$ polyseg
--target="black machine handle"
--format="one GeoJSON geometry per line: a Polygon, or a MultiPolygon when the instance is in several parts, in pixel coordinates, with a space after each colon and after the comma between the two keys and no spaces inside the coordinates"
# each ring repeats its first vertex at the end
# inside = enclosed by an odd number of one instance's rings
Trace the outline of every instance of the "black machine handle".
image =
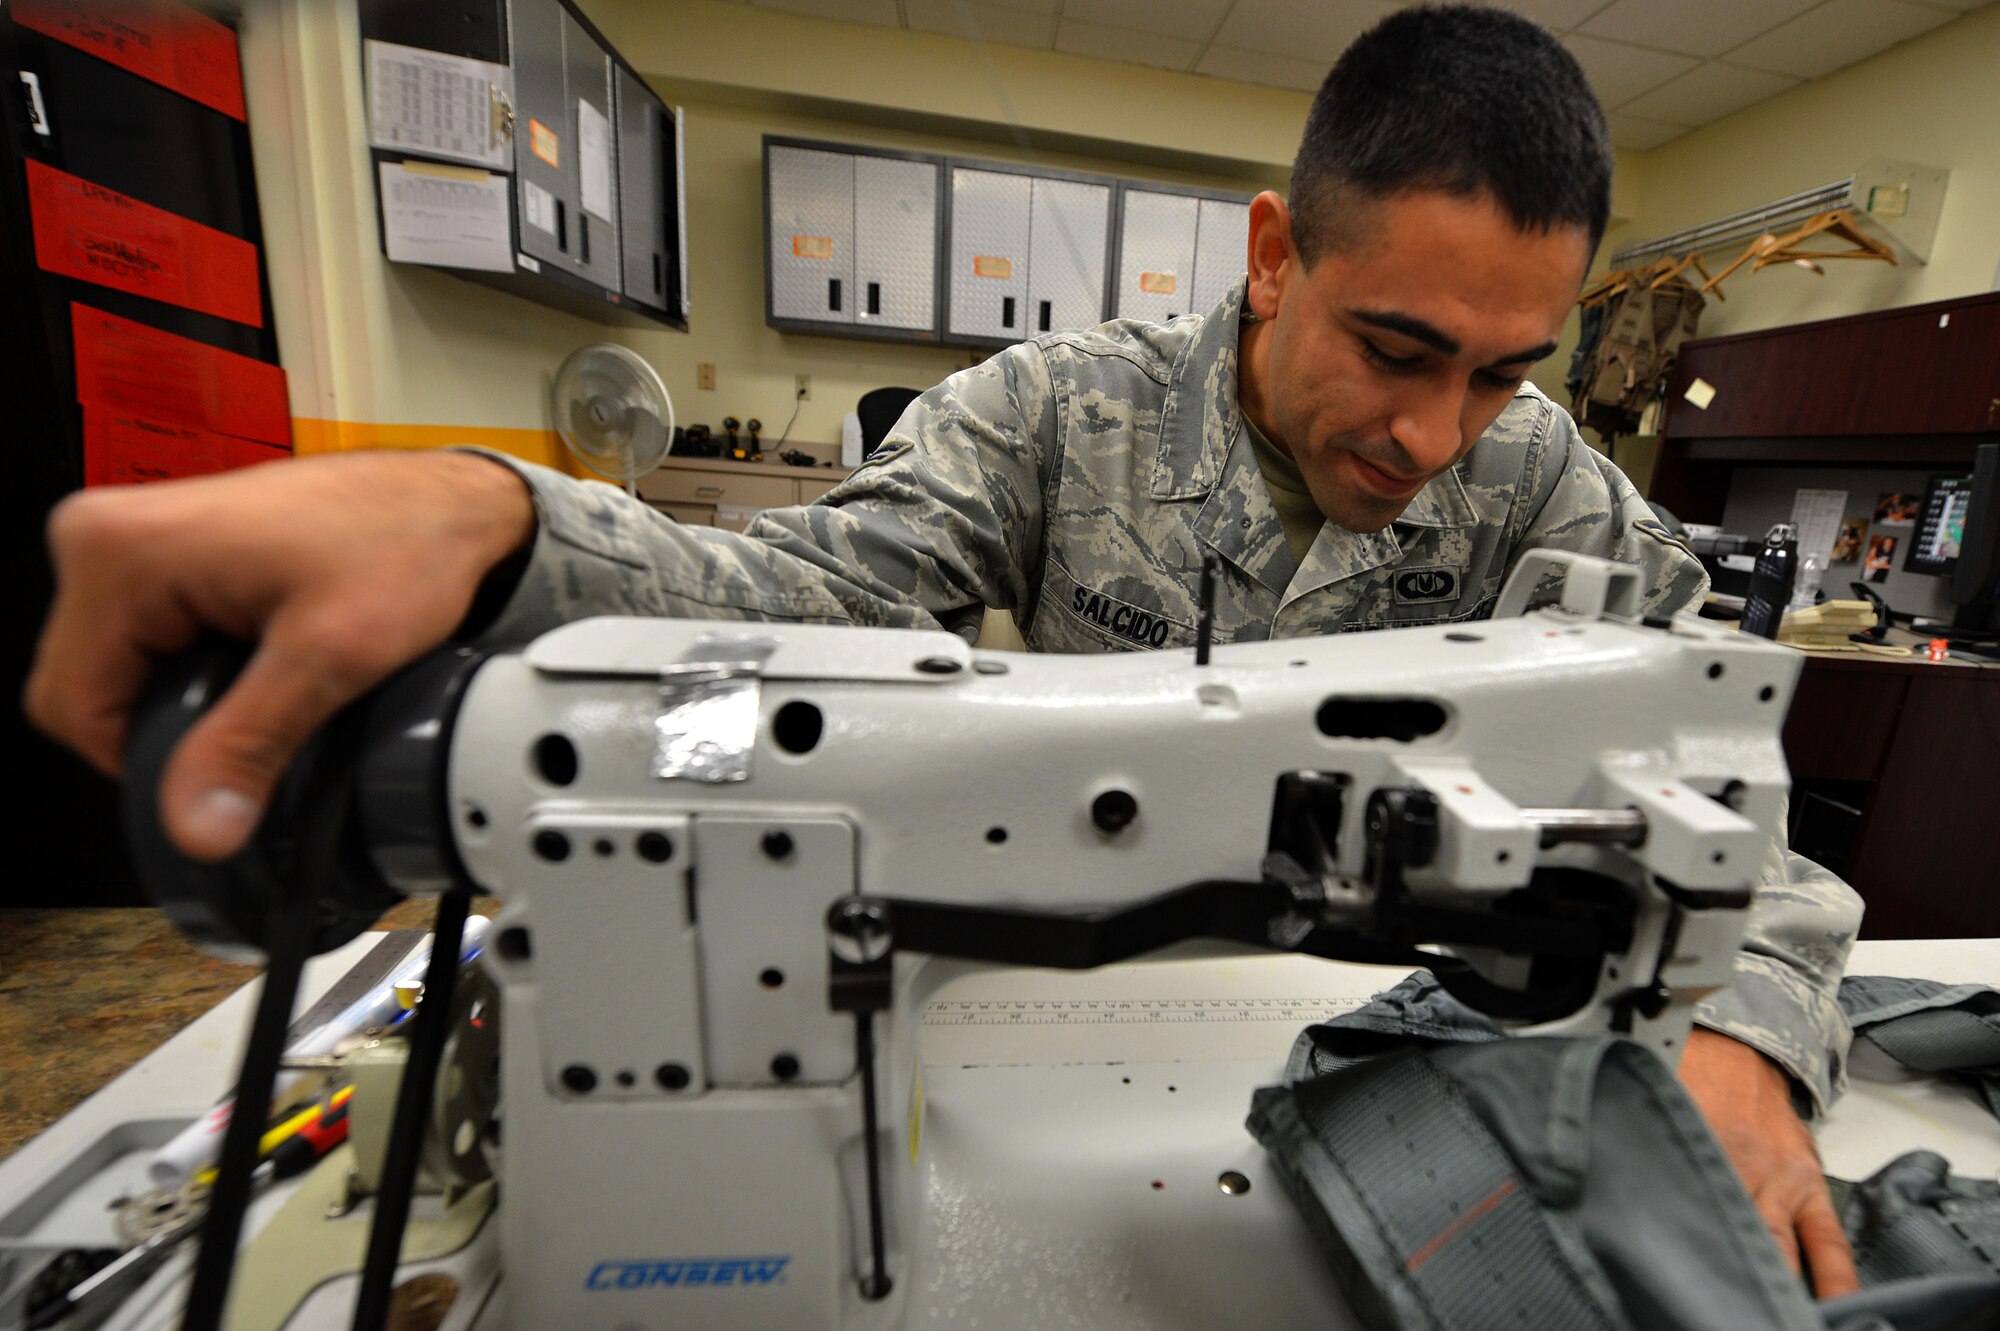
{"type": "Polygon", "coordinates": [[[167,837],[159,812],[159,787],[175,748],[239,676],[251,653],[240,645],[211,640],[158,668],[136,707],[126,747],[121,814],[139,879],[168,916],[203,949],[232,959],[268,962],[205,1217],[183,1331],[216,1331],[222,1323],[263,1127],[306,959],[350,941],[409,889],[441,893],[424,999],[411,1023],[410,1050],[398,1094],[353,1325],[375,1331],[384,1324],[448,1025],[472,883],[453,849],[441,775],[459,703],[482,658],[469,652],[444,651],[425,658],[340,713],[308,743],[282,776],[259,826],[243,849],[226,861],[210,864],[185,858],[167,837]]]}

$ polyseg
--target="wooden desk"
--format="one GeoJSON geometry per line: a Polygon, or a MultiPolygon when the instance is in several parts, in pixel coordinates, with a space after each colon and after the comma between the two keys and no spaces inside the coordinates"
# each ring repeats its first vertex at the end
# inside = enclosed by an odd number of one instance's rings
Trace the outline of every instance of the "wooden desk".
{"type": "Polygon", "coordinates": [[[1784,728],[1784,744],[1795,787],[1794,846],[1842,873],[1868,902],[1862,935],[1869,938],[1979,937],[2000,933],[2000,667],[1810,653],[1784,728]],[[1858,811],[1858,818],[1815,817],[1814,798],[1830,796],[1858,811]]]}

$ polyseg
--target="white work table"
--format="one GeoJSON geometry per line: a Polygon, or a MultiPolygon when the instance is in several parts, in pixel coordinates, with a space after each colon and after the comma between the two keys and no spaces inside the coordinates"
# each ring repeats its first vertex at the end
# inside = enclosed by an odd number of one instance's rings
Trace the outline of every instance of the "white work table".
{"type": "MultiPolygon", "coordinates": [[[[1312,1314],[1325,1326],[1338,1300],[1320,1257],[1243,1124],[1253,1088],[1278,1080],[1285,1055],[1304,1024],[1356,1006],[1400,977],[1398,972],[1291,956],[1238,956],[1117,965],[1090,972],[996,970],[964,975],[936,993],[922,1031],[924,1109],[907,1119],[920,1135],[932,1219],[910,1325],[1114,1327],[1280,1326],[1312,1314]],[[1252,1180],[1248,1194],[1225,1195],[1216,1180],[1232,1169],[1252,1180]],[[1271,1280],[1274,1264],[1294,1276],[1271,1280]]],[[[0,1165],[0,1216],[121,1123],[189,1119],[229,1091],[255,990],[246,986],[0,1165]]],[[[1942,1152],[1958,1174],[1989,1177],[2000,1171],[2000,1126],[1968,1091],[1930,1079],[1912,1079],[1866,1049],[1855,1061],[1853,1088],[1816,1131],[1828,1173],[1858,1180],[1909,1148],[1942,1152]]],[[[1849,973],[1911,975],[1958,983],[2000,980],[2000,940],[1865,942],[1856,946],[1849,973]]],[[[371,945],[369,936],[311,964],[300,1005],[308,1004],[371,945]]],[[[134,1141],[128,1153],[135,1177],[150,1143],[134,1141]]],[[[887,1105],[885,1121],[904,1124],[907,1106],[887,1105]]]]}

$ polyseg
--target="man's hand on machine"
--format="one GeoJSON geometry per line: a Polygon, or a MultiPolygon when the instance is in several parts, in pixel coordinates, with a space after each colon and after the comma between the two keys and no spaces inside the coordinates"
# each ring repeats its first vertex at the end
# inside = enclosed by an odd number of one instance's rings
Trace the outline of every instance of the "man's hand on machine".
{"type": "Polygon", "coordinates": [[[1681,1078],[1709,1124],[1793,1270],[1809,1270],[1814,1294],[1823,1299],[1853,1292],[1860,1288],[1850,1247],[1834,1208],[1810,1133],[1794,1109],[1785,1072],[1758,1051],[1725,1035],[1697,1027],[1691,1031],[1680,1069],[1681,1078]]]}
{"type": "Polygon", "coordinates": [[[155,659],[183,650],[210,630],[259,646],[241,678],[176,752],[160,792],[165,827],[184,852],[202,859],[222,859],[240,847],[257,823],[271,790],[297,748],[337,710],[419,655],[442,644],[463,620],[485,574],[532,538],[536,520],[528,490],[508,469],[474,455],[378,453],[264,465],[216,477],[80,493],[58,505],[49,522],[57,591],[26,688],[26,709],[37,724],[112,776],[118,774],[130,711],[155,659]]]}

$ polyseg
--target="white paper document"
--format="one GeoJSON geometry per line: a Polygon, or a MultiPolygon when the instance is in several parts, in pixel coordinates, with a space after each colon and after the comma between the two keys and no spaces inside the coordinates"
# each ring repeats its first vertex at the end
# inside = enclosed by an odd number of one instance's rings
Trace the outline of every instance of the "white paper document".
{"type": "Polygon", "coordinates": [[[612,221],[612,164],[608,119],[588,102],[580,99],[577,105],[577,129],[581,204],[584,210],[607,222],[612,221]]]}
{"type": "Polygon", "coordinates": [[[1791,519],[1796,531],[1800,556],[1817,555],[1823,566],[1829,557],[1846,509],[1848,492],[1828,489],[1800,489],[1796,493],[1791,519]]]}
{"type": "Polygon", "coordinates": [[[552,236],[558,234],[554,194],[531,180],[524,178],[521,183],[523,199],[523,211],[526,222],[552,236]]]}
{"type": "Polygon", "coordinates": [[[496,116],[496,106],[512,100],[512,76],[509,67],[370,39],[367,43],[368,101],[371,146],[379,148],[420,153],[507,170],[512,168],[512,145],[496,116]]]}
{"type": "Polygon", "coordinates": [[[387,255],[392,261],[420,263],[444,267],[509,272],[514,268],[509,217],[508,177],[482,171],[417,163],[380,163],[380,195],[383,209],[387,255]]]}

